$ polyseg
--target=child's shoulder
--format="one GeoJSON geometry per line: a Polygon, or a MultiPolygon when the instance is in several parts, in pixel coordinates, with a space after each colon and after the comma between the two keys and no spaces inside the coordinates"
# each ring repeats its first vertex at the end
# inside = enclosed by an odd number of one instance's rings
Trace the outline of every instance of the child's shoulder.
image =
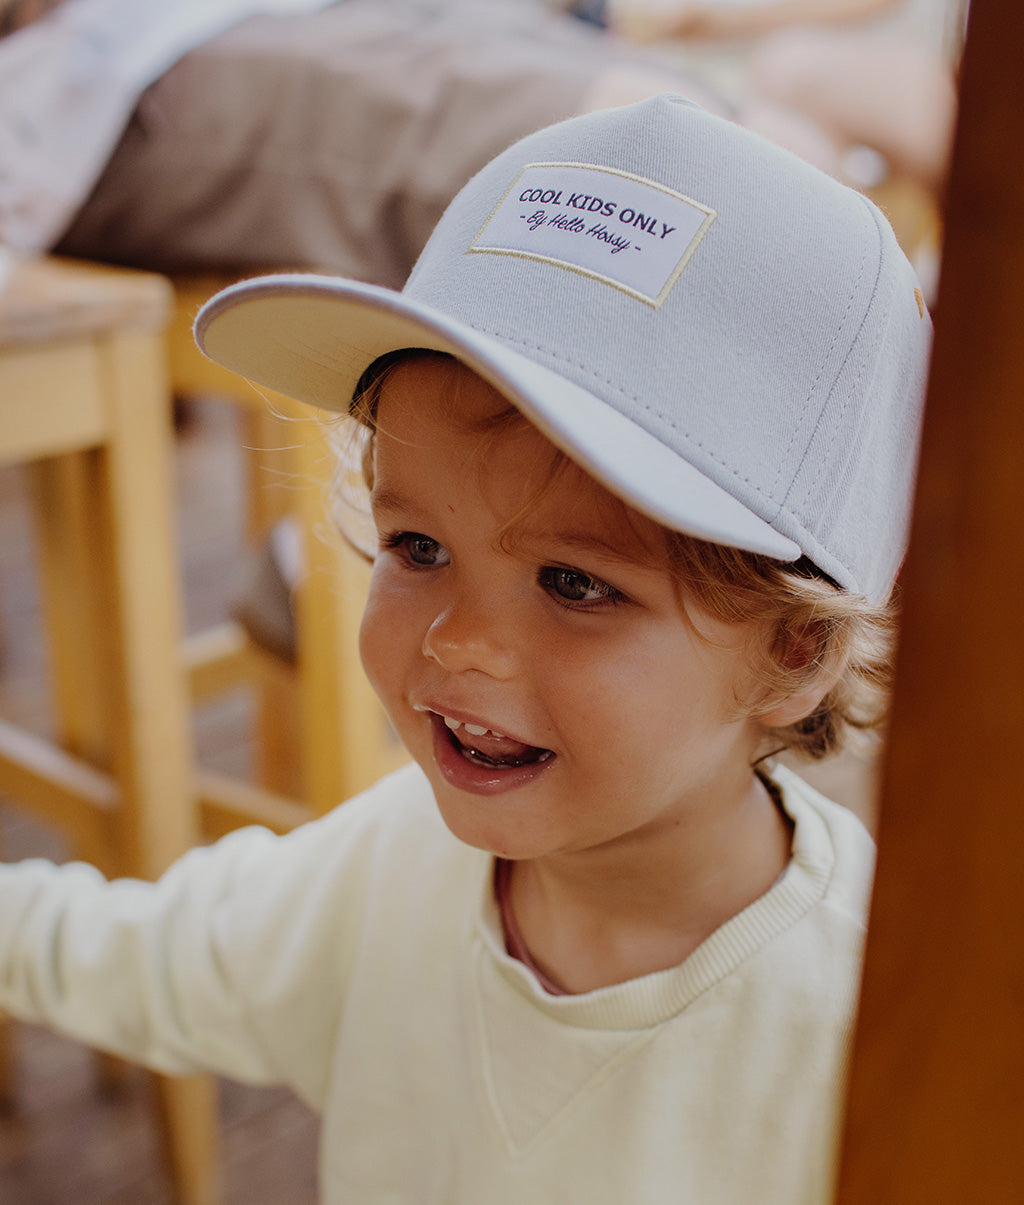
{"type": "Polygon", "coordinates": [[[381,779],[360,794],[344,802],[323,817],[294,831],[294,839],[317,861],[348,867],[360,865],[371,870],[375,880],[400,880],[407,874],[414,878],[420,890],[426,890],[432,881],[446,893],[459,881],[475,882],[486,871],[491,856],[458,840],[449,830],[439,812],[429,780],[418,765],[411,762],[381,779]]]}
{"type": "Polygon", "coordinates": [[[340,804],[313,824],[322,838],[331,842],[347,839],[381,841],[395,840],[402,843],[435,842],[456,844],[440,817],[429,782],[418,765],[410,763],[390,773],[359,794],[340,804]]]}
{"type": "Polygon", "coordinates": [[[418,767],[410,763],[323,815],[278,836],[258,826],[244,827],[184,859],[184,868],[207,875],[226,876],[231,883],[247,882],[254,875],[267,885],[276,884],[284,891],[304,896],[315,881],[324,880],[340,885],[365,879],[368,867],[380,873],[385,867],[414,865],[421,860],[449,865],[459,856],[460,847],[440,819],[429,783],[418,767]]]}
{"type": "Polygon", "coordinates": [[[830,909],[844,914],[861,926],[866,923],[875,863],[875,844],[867,829],[854,812],[826,797],[786,765],[776,764],[771,768],[770,777],[779,789],[783,808],[794,822],[793,862],[806,875],[819,884],[822,902],[830,909]]]}
{"type": "Polygon", "coordinates": [[[330,812],[281,836],[255,826],[238,830],[209,847],[192,852],[174,871],[174,876],[221,903],[229,911],[231,931],[260,949],[265,944],[267,931],[283,932],[309,924],[312,907],[320,918],[315,927],[333,948],[358,947],[360,920],[382,900],[405,900],[412,910],[428,898],[445,903],[480,876],[480,852],[462,845],[451,835],[438,814],[429,783],[417,766],[410,765],[393,773],[330,812]]]}

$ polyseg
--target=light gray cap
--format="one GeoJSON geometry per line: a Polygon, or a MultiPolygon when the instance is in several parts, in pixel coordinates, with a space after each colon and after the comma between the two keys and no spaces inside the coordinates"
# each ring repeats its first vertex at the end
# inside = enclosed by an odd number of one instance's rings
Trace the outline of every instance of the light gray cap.
{"type": "Polygon", "coordinates": [[[888,593],[904,554],[932,326],[917,281],[884,216],[866,198],[737,125],[707,113],[681,97],[664,96],[575,118],[528,136],[492,161],[465,186],[442,217],[402,293],[335,277],[289,273],[243,281],[214,296],[197,315],[196,338],[205,355],[265,387],[324,409],[345,412],[362,371],[385,352],[413,346],[450,352],[494,385],[567,454],[628,504],[673,529],[789,562],[805,556],[843,588],[880,602],[888,593]]]}

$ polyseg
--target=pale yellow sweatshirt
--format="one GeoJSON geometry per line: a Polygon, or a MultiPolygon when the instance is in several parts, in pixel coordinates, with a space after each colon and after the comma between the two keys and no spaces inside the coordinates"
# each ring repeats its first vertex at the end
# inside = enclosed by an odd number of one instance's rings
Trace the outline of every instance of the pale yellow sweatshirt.
{"type": "Polygon", "coordinates": [[[422,773],[410,766],[324,818],[282,838],[251,828],[190,854],[154,886],[125,881],[107,885],[92,868],[31,862],[0,868],[0,1007],[165,1071],[208,1069],[246,1081],[287,1083],[322,1115],[321,1184],[326,1205],[566,1205],[825,1205],[829,1201],[848,1041],[858,985],[874,846],[859,821],[782,769],[772,773],[795,825],[792,860],[782,879],[675,968],[580,996],[548,996],[525,967],[506,955],[492,890],[492,859],[457,842],[442,824],[422,773]]]}

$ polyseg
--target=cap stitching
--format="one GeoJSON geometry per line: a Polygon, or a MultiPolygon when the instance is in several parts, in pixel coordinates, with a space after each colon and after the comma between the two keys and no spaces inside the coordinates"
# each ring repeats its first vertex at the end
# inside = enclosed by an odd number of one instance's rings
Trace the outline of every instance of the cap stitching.
{"type": "Polygon", "coordinates": [[[828,442],[823,454],[820,458],[818,468],[813,479],[805,491],[799,510],[794,506],[792,513],[802,518],[806,507],[810,500],[812,495],[823,475],[825,466],[837,441],[842,418],[849,407],[852,395],[863,376],[865,364],[862,362],[850,392],[843,403],[838,416],[839,421],[828,442]]]}
{"type": "Polygon", "coordinates": [[[684,438],[758,495],[778,508],[778,504],[772,495],[767,493],[709,449],[702,442],[654,407],[627,391],[614,381],[595,373],[589,366],[579,363],[543,346],[513,337],[504,332],[492,330],[467,321],[466,325],[481,333],[498,339],[505,343],[545,354],[555,360],[581,371],[597,381],[609,386],[624,397],[637,404],[646,412],[653,415],[670,428],[681,433],[684,438]]]}
{"type": "MultiPolygon", "coordinates": [[[[827,444],[819,460],[817,469],[812,480],[808,485],[798,508],[795,501],[792,510],[798,516],[802,516],[813,494],[825,471],[825,466],[838,439],[842,421],[865,371],[866,358],[862,358],[856,377],[843,402],[827,444]]],[[[878,289],[882,270],[883,250],[879,239],[878,266],[872,290],[865,309],[863,318],[842,365],[838,369],[833,386],[835,388],[850,357],[859,341],[869,314],[878,297],[878,289]]],[[[874,228],[878,232],[877,219],[870,207],[867,212],[873,220],[874,228]]],[[[867,258],[867,249],[861,264],[862,271],[858,276],[858,284],[867,258]]]]}
{"type": "MultiPolygon", "coordinates": [[[[798,418],[793,426],[790,440],[779,462],[776,476],[771,488],[771,496],[773,500],[786,463],[796,440],[811,401],[815,394],[827,363],[839,340],[848,318],[863,274],[868,253],[865,248],[858,270],[856,278],[851,288],[846,307],[835,333],[834,337],[827,350],[822,357],[817,373],[807,393],[798,418]]],[[[793,480],[801,467],[798,463],[793,480]]],[[[781,511],[784,499],[778,504],[781,511]]]]}

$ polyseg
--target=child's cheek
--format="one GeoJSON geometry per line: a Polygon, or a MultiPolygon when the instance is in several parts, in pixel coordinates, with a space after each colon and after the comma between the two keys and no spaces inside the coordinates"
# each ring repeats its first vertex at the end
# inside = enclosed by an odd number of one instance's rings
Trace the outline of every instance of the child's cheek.
{"type": "Polygon", "coordinates": [[[379,564],[374,569],[359,631],[359,651],[364,669],[373,687],[386,705],[388,701],[385,696],[387,671],[389,659],[386,654],[388,634],[394,623],[389,615],[389,593],[386,583],[386,573],[379,564]]]}
{"type": "Polygon", "coordinates": [[[416,589],[417,576],[397,565],[385,555],[378,559],[373,571],[360,629],[359,646],[363,666],[372,685],[390,712],[398,700],[396,696],[419,655],[422,644],[422,592],[416,589]]]}

